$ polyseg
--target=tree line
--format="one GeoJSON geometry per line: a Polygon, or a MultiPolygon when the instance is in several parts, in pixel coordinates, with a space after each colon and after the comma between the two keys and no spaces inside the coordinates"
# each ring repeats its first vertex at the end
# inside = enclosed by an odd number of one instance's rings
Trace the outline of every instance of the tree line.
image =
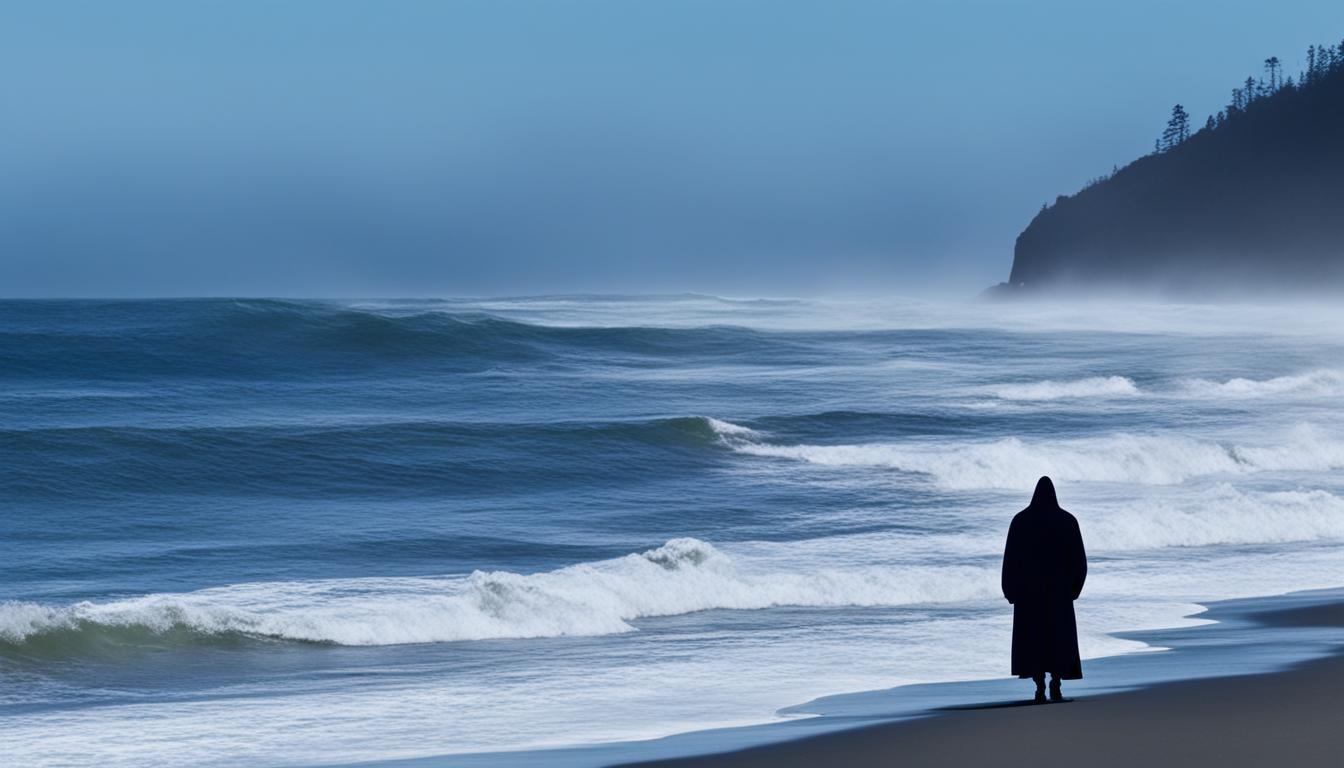
{"type": "MultiPolygon", "coordinates": [[[[1330,75],[1344,70],[1344,40],[1338,46],[1314,45],[1308,47],[1306,55],[1306,68],[1300,72],[1296,80],[1292,76],[1284,77],[1281,62],[1278,57],[1272,56],[1264,60],[1262,77],[1248,76],[1241,86],[1233,89],[1230,102],[1219,112],[1208,117],[1202,130],[1216,130],[1247,111],[1253,104],[1280,92],[1309,87],[1330,75]]],[[[1182,104],[1175,104],[1163,133],[1155,140],[1154,153],[1168,152],[1191,137],[1190,116],[1182,104]]]]}

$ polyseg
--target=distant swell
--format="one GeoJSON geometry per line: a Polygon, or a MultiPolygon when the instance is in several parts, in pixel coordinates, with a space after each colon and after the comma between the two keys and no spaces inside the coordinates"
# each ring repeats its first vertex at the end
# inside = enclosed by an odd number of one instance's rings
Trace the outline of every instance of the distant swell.
{"type": "Polygon", "coordinates": [[[926,475],[946,489],[1020,488],[1044,473],[1059,480],[1128,483],[1146,485],[1175,485],[1195,477],[1210,475],[1240,475],[1263,471],[1329,471],[1344,469],[1344,444],[1309,426],[1299,426],[1274,443],[1246,444],[1225,443],[1170,434],[1114,434],[1096,438],[1040,439],[1025,440],[1014,437],[978,442],[921,441],[824,445],[774,443],[762,436],[720,431],[720,439],[733,450],[746,455],[791,459],[824,466],[882,468],[926,475]]]}
{"type": "MultiPolygon", "coordinates": [[[[622,361],[648,356],[712,355],[725,348],[769,351],[773,345],[769,335],[739,327],[711,326],[693,328],[573,326],[532,324],[480,312],[418,307],[414,310],[364,309],[327,302],[264,300],[203,300],[183,302],[171,310],[181,314],[170,322],[147,326],[137,304],[113,302],[97,305],[107,327],[106,333],[90,333],[88,325],[53,323],[37,331],[0,329],[0,348],[6,351],[6,373],[14,376],[74,373],[87,378],[91,360],[113,379],[151,375],[269,375],[308,376],[339,372],[366,373],[372,364],[421,365],[436,369],[476,371],[503,364],[529,364],[572,355],[590,363],[609,355],[622,361]]],[[[786,353],[775,349],[775,359],[786,353]]]]}
{"type": "Polygon", "coordinates": [[[24,602],[0,603],[0,650],[31,654],[91,653],[123,646],[249,637],[355,645],[381,645],[490,639],[601,635],[633,631],[632,620],[715,609],[751,610],[782,606],[874,606],[957,601],[990,596],[995,585],[993,570],[973,567],[821,569],[810,573],[745,569],[707,542],[685,538],[642,553],[534,574],[478,571],[467,577],[359,579],[242,584],[177,594],[156,594],[116,601],[55,606],[24,602]]]}
{"type": "Polygon", "coordinates": [[[18,493],[62,499],[78,488],[94,494],[115,491],[146,493],[218,491],[231,494],[242,482],[250,491],[311,498],[371,493],[397,496],[490,493],[524,473],[535,487],[560,487],[574,482],[626,481],[641,474],[661,476],[716,459],[719,433],[706,417],[688,416],[662,419],[501,423],[434,421],[304,423],[204,425],[48,427],[0,429],[0,454],[22,470],[0,477],[0,492],[13,492],[15,479],[23,480],[18,493]],[[79,474],[67,471],[68,456],[105,456],[103,461],[87,461],[79,474]],[[435,463],[422,460],[425,445],[443,449],[435,463]],[[508,459],[481,461],[486,453],[508,459]],[[447,450],[454,446],[470,446],[472,450],[447,450]],[[585,457],[584,461],[563,460],[575,456],[585,457]],[[618,464],[615,459],[641,458],[618,464]],[[138,471],[124,470],[132,463],[138,471]]]}

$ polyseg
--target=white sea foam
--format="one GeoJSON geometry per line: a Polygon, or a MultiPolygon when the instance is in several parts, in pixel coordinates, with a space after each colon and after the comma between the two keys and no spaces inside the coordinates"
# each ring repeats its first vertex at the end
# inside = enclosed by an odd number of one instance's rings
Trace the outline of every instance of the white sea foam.
{"type": "Polygon", "coordinates": [[[753,437],[759,434],[757,431],[750,428],[714,418],[706,417],[706,421],[712,430],[721,436],[732,437],[753,437]]]}
{"type": "Polygon", "coordinates": [[[1121,376],[1108,376],[1059,381],[1049,380],[1034,382],[1002,385],[990,388],[990,393],[1003,400],[1042,401],[1065,399],[1128,397],[1138,395],[1139,390],[1131,379],[1121,376]]]}
{"type": "Polygon", "coordinates": [[[1079,512],[1090,549],[1097,551],[1134,550],[1222,545],[1269,544],[1344,539],[1344,499],[1320,489],[1264,492],[1246,492],[1225,482],[1211,487],[1167,498],[1151,496],[1079,512]]]}
{"type": "MultiPolygon", "coordinates": [[[[1164,549],[1328,541],[1344,541],[1344,498],[1321,489],[1251,491],[1223,482],[1195,488],[1154,489],[1144,494],[1098,495],[1072,492],[1065,495],[1064,503],[1080,520],[1089,553],[1155,551],[1164,549]]],[[[876,561],[891,552],[900,557],[932,562],[965,561],[969,558],[995,557],[1002,549],[1004,531],[1016,507],[1003,506],[992,509],[965,509],[958,515],[975,528],[953,532],[927,531],[892,531],[789,542],[754,542],[737,545],[759,557],[796,563],[800,567],[837,558],[852,562],[876,561]]]]}
{"type": "Polygon", "coordinates": [[[684,537],[643,553],[528,575],[506,572],[476,572],[465,578],[386,578],[240,584],[185,593],[159,594],[107,602],[83,602],[61,608],[17,601],[0,604],[0,639],[12,643],[50,632],[134,628],[157,632],[180,628],[206,634],[235,632],[294,640],[329,642],[347,645],[381,645],[490,639],[604,635],[631,631],[634,618],[676,615],[712,609],[760,609],[781,606],[870,606],[962,601],[992,595],[994,573],[975,566],[821,568],[807,572],[743,568],[710,543],[684,537]]]}
{"type": "Polygon", "coordinates": [[[1240,398],[1258,398],[1278,396],[1297,397],[1344,396],[1344,371],[1332,369],[1322,369],[1299,374],[1263,379],[1234,378],[1224,381],[1197,378],[1182,380],[1181,386],[1184,393],[1196,397],[1221,398],[1235,399],[1240,398]]]}
{"type": "Polygon", "coordinates": [[[746,427],[730,422],[710,417],[705,417],[707,422],[713,431],[722,436],[728,437],[740,435],[753,434],[757,432],[746,427]]]}
{"type": "Polygon", "coordinates": [[[1201,378],[1187,378],[1151,391],[1141,390],[1130,378],[1118,375],[1067,380],[1047,380],[991,386],[982,390],[1001,400],[1016,401],[1046,401],[1080,399],[1108,399],[1132,397],[1148,394],[1200,399],[1250,399],[1276,397],[1296,398],[1344,396],[1344,370],[1321,369],[1302,373],[1262,379],[1237,377],[1225,380],[1201,378]]]}
{"type": "MultiPolygon", "coordinates": [[[[683,537],[642,553],[532,574],[478,571],[466,577],[348,579],[237,584],[185,593],[165,593],[112,601],[58,606],[26,602],[0,602],[0,641],[17,644],[57,632],[92,633],[121,629],[158,633],[181,629],[205,635],[235,633],[350,645],[385,645],[491,639],[605,635],[634,631],[633,620],[717,609],[752,610],[784,606],[861,607],[959,603],[996,597],[997,573],[992,566],[968,565],[966,558],[994,556],[1001,544],[1001,530],[992,526],[973,533],[831,537],[814,541],[743,543],[734,558],[708,542],[683,537]],[[944,560],[951,554],[956,559],[944,565],[914,564],[944,560]]],[[[1191,492],[1167,492],[1133,500],[1085,503],[1076,508],[1090,549],[1095,552],[1344,539],[1344,499],[1322,490],[1249,492],[1221,483],[1191,492]]]]}
{"type": "Polygon", "coordinates": [[[742,454],[792,459],[825,466],[883,468],[928,475],[940,487],[960,490],[991,488],[1018,489],[1044,474],[1059,480],[1126,483],[1146,485],[1171,485],[1207,475],[1241,475],[1263,471],[1328,471],[1344,468],[1344,443],[1329,438],[1310,425],[1300,425],[1273,443],[1228,443],[1164,433],[1154,434],[1118,433],[1102,437],[1053,440],[1025,440],[1013,437],[977,442],[923,441],[826,445],[769,443],[763,440],[720,433],[725,444],[742,454]]]}
{"type": "MultiPolygon", "coordinates": [[[[290,675],[277,676],[277,685],[254,695],[147,696],[109,706],[102,701],[72,711],[41,707],[16,708],[0,730],[0,751],[11,764],[114,767],[155,765],[324,764],[436,756],[439,762],[455,762],[445,755],[654,738],[691,730],[779,720],[780,707],[835,693],[949,679],[982,679],[1006,676],[1011,630],[1011,610],[1000,600],[989,610],[926,617],[917,622],[841,620],[809,625],[802,634],[780,628],[728,635],[714,632],[685,633],[674,643],[653,641],[633,647],[630,638],[595,644],[581,655],[537,653],[526,657],[495,647],[501,665],[422,663],[419,655],[406,667],[361,668],[357,686],[333,674],[295,687],[290,675]]],[[[1339,549],[1262,553],[1185,562],[1178,568],[1154,569],[1122,558],[1097,559],[1078,607],[1079,638],[1083,659],[1145,649],[1143,644],[1110,636],[1113,631],[1201,624],[1182,617],[1199,610],[1193,601],[1328,586],[1342,564],[1339,549]]],[[[920,689],[907,689],[914,702],[924,704],[920,689]]],[[[886,707],[888,697],[871,699],[886,707]]]]}

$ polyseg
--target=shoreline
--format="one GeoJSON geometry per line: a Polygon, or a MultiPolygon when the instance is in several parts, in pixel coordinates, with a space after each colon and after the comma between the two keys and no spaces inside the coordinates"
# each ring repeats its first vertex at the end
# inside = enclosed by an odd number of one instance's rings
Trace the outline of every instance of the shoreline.
{"type": "MultiPolygon", "coordinates": [[[[1031,697],[1030,681],[1000,679],[922,684],[828,696],[778,711],[799,717],[762,724],[695,730],[652,739],[502,752],[448,754],[355,763],[368,768],[409,768],[521,766],[525,768],[590,768],[594,766],[726,766],[842,764],[865,765],[863,755],[847,752],[874,738],[876,764],[886,765],[905,748],[895,742],[911,737],[901,735],[937,723],[964,720],[963,716],[1035,711],[1039,708],[1015,706],[1031,697]]],[[[1119,632],[1114,635],[1146,642],[1152,649],[1083,661],[1085,678],[1065,687],[1071,704],[1043,706],[1094,712],[1099,702],[1176,686],[1195,685],[1222,680],[1300,678],[1299,668],[1322,664],[1333,676],[1331,685],[1344,686],[1344,587],[1202,603],[1207,610],[1190,615],[1209,623],[1165,629],[1119,632]]],[[[1006,764],[1004,755],[964,756],[967,761],[1006,764]]],[[[998,751],[1011,749],[996,736],[986,736],[998,751]]],[[[942,765],[956,760],[943,754],[926,765],[942,765]]],[[[1077,754],[1061,753],[1061,761],[1077,762],[1077,754]]],[[[1032,753],[1032,765],[1042,765],[1039,750],[1032,753]]],[[[980,738],[969,734],[961,740],[975,744],[980,738]]],[[[1344,709],[1331,716],[1344,719],[1344,709]]]]}
{"type": "Polygon", "coordinates": [[[994,701],[947,707],[927,717],[868,726],[723,753],[625,764],[664,768],[754,768],[826,765],[887,766],[896,758],[902,766],[982,765],[1017,766],[1073,766],[1084,756],[1089,765],[1120,768],[1142,765],[1205,766],[1334,765],[1344,745],[1344,699],[1338,692],[1344,688],[1344,599],[1322,604],[1260,611],[1245,616],[1271,629],[1323,629],[1333,633],[1335,646],[1329,655],[1297,662],[1281,670],[1171,681],[1055,704],[1035,705],[1023,700],[994,701]]]}

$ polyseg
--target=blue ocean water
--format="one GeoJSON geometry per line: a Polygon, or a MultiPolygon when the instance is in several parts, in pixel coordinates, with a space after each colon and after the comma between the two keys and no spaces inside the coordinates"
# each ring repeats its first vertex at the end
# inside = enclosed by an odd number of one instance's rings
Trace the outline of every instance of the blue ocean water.
{"type": "Polygon", "coordinates": [[[1080,518],[1093,570],[1078,611],[1086,658],[1147,649],[1111,633],[1184,624],[1196,601],[1338,586],[1344,573],[1344,335],[1333,307],[1095,303],[1045,307],[896,300],[735,300],[691,295],[422,301],[0,301],[0,752],[22,765],[301,765],[596,743],[780,718],[780,710],[820,696],[911,683],[1005,676],[1010,616],[997,590],[1002,534],[1041,473],[1055,477],[1063,504],[1080,518]]]}

